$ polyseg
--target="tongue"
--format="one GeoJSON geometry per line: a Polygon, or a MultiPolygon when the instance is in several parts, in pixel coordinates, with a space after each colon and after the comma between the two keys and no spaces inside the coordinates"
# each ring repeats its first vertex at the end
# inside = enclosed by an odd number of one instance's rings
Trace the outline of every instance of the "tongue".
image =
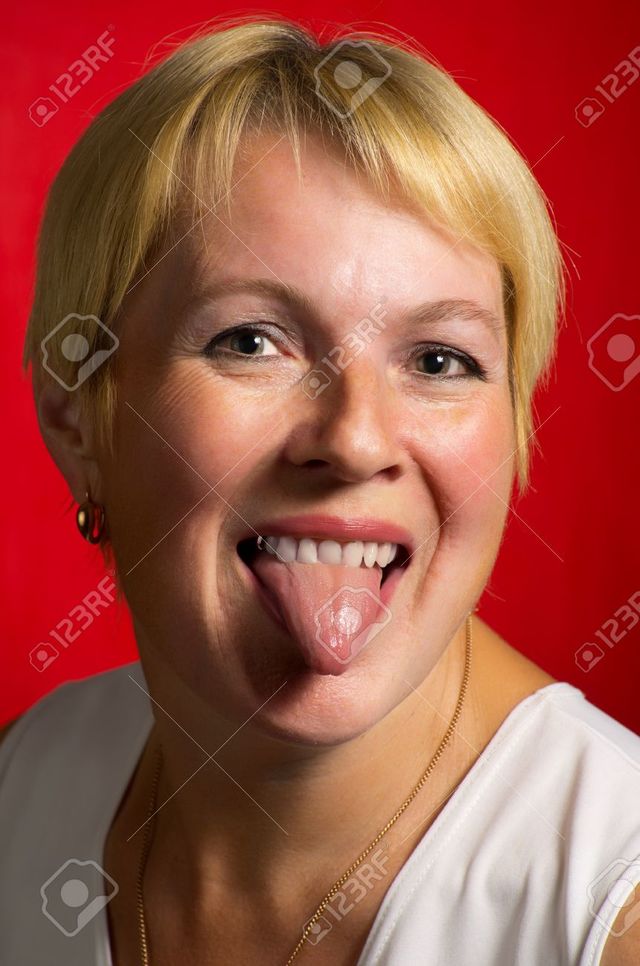
{"type": "Polygon", "coordinates": [[[350,662],[390,620],[390,613],[380,599],[381,570],[377,565],[372,568],[320,564],[283,563],[267,551],[259,551],[252,565],[252,569],[267,590],[267,597],[302,652],[309,667],[321,674],[340,675],[346,670],[350,662]]]}

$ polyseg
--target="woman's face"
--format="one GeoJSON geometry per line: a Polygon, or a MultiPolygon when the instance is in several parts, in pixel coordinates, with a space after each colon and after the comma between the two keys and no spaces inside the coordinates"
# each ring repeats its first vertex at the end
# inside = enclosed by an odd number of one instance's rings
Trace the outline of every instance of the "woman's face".
{"type": "Polygon", "coordinates": [[[99,496],[105,504],[119,573],[131,608],[143,660],[179,677],[198,698],[234,723],[252,717],[252,727],[296,743],[337,743],[365,731],[397,705],[430,672],[481,593],[498,550],[512,483],[514,443],[500,274],[496,262],[464,241],[457,243],[407,207],[381,204],[363,180],[311,138],[302,151],[304,182],[299,186],[288,142],[264,135],[247,153],[235,171],[229,224],[222,204],[169,251],[134,289],[125,308],[117,358],[118,399],[115,458],[100,460],[99,496]],[[355,566],[359,541],[401,544],[390,568],[355,566]],[[310,552],[331,538],[324,563],[290,562],[291,553],[310,552]],[[277,556],[255,546],[257,535],[286,537],[277,556]],[[286,299],[286,286],[304,298],[286,299]]]}

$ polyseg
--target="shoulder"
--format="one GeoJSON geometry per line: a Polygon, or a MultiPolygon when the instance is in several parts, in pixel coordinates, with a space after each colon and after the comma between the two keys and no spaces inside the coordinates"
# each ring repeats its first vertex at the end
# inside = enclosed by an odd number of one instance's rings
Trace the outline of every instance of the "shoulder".
{"type": "MultiPolygon", "coordinates": [[[[32,705],[26,712],[4,726],[0,734],[0,791],[5,788],[9,773],[16,782],[18,774],[26,773],[29,769],[41,768],[55,757],[70,761],[85,749],[96,751],[96,743],[106,743],[114,727],[125,726],[140,710],[135,707],[145,701],[144,680],[138,661],[77,680],[72,680],[59,685],[32,705]]],[[[144,711],[148,711],[148,700],[144,711]]]]}
{"type": "Polygon", "coordinates": [[[640,812],[637,804],[640,799],[640,737],[588,701],[581,692],[574,689],[554,709],[558,722],[566,728],[571,762],[567,787],[573,795],[571,833],[566,848],[579,848],[583,853],[579,863],[574,858],[574,868],[581,868],[581,884],[585,890],[589,915],[588,930],[580,966],[634,966],[640,963],[640,812]]]}
{"type": "Polygon", "coordinates": [[[583,806],[588,811],[595,829],[598,815],[624,813],[627,822],[640,831],[640,816],[635,816],[630,807],[632,793],[640,795],[640,737],[587,699],[584,691],[567,681],[559,681],[522,655],[487,628],[480,657],[483,666],[478,668],[479,676],[484,678],[483,690],[501,693],[508,718],[511,713],[518,726],[509,730],[518,734],[518,753],[513,766],[519,770],[518,757],[526,759],[526,774],[539,782],[546,776],[545,784],[561,795],[563,787],[573,803],[573,810],[583,806]]]}
{"type": "Polygon", "coordinates": [[[44,907],[66,911],[58,890],[65,870],[75,864],[88,870],[87,887],[101,897],[104,886],[100,878],[105,833],[146,740],[151,714],[149,699],[131,678],[137,677],[135,663],[58,686],[30,707],[9,729],[0,748],[0,853],[4,872],[0,879],[0,962],[25,962],[25,940],[29,945],[28,962],[94,962],[97,938],[93,928],[102,928],[96,915],[94,927],[75,934],[66,931],[44,907]],[[74,935],[71,953],[69,936],[74,935]]]}
{"type": "MultiPolygon", "coordinates": [[[[640,883],[640,818],[636,804],[640,799],[640,738],[588,701],[579,688],[525,665],[510,655],[493,663],[487,682],[495,694],[476,696],[497,708],[498,726],[465,778],[432,824],[389,891],[367,949],[382,960],[382,950],[390,952],[389,963],[406,962],[406,950],[430,945],[447,949],[447,960],[465,966],[476,963],[479,941],[488,962],[516,962],[526,947],[531,962],[560,962],[586,966],[630,966],[640,962],[631,938],[621,940],[628,945],[627,959],[621,958],[622,943],[612,950],[612,960],[600,960],[605,940],[623,904],[627,922],[640,918],[640,903],[635,911],[626,903],[635,883],[640,883]],[[503,691],[509,696],[501,705],[503,691]]],[[[485,652],[483,642],[475,653],[473,671],[480,670],[485,652]]]]}
{"type": "Polygon", "coordinates": [[[478,642],[476,667],[472,670],[476,678],[476,702],[493,713],[501,724],[512,711],[518,711],[519,715],[526,709],[529,713],[526,717],[534,719],[533,732],[544,731],[545,725],[556,732],[557,740],[555,747],[559,752],[576,754],[586,752],[601,760],[608,759],[619,771],[634,777],[638,776],[640,761],[640,738],[614,718],[590,702],[579,688],[566,681],[559,681],[510,645],[482,621],[476,620],[474,639],[478,642]]]}
{"type": "MultiPolygon", "coordinates": [[[[590,701],[580,689],[565,681],[556,681],[488,629],[480,631],[478,670],[485,678],[485,689],[508,693],[505,703],[509,723],[490,748],[495,767],[486,769],[492,777],[497,770],[530,808],[522,810],[522,822],[514,821],[509,847],[522,853],[525,835],[531,840],[531,868],[542,863],[564,897],[562,927],[581,966],[630,966],[640,962],[640,811],[640,737],[590,701]],[[536,816],[546,823],[555,849],[549,851],[549,841],[538,840],[536,816]]],[[[505,791],[505,796],[493,795],[501,804],[500,815],[517,812],[505,791]]]]}
{"type": "Polygon", "coordinates": [[[145,683],[138,661],[115,669],[59,685],[29,708],[10,728],[0,748],[0,850],[5,864],[17,877],[25,856],[31,870],[69,842],[69,849],[74,848],[75,836],[83,830],[87,835],[121,792],[121,784],[133,767],[150,729],[152,714],[145,683]],[[34,831],[42,829],[46,823],[54,832],[45,845],[34,831]]]}

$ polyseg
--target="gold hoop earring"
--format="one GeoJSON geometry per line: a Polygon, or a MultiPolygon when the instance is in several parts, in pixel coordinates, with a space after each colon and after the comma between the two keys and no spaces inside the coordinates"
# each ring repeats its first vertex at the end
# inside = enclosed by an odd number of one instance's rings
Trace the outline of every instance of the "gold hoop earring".
{"type": "Polygon", "coordinates": [[[105,523],[105,512],[104,508],[101,504],[95,503],[91,500],[88,492],[86,492],[86,500],[78,508],[76,515],[76,521],[79,530],[84,539],[93,544],[97,544],[100,540],[104,531],[105,523]]]}

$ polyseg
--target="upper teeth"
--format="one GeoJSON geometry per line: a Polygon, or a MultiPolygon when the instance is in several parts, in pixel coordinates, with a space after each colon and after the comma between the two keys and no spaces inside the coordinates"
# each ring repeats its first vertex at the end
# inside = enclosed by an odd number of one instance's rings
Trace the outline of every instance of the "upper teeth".
{"type": "Polygon", "coordinates": [[[311,564],[318,563],[358,567],[362,565],[371,568],[376,564],[382,568],[386,566],[396,557],[398,544],[387,542],[372,542],[354,541],[343,543],[332,540],[319,541],[309,538],[296,539],[289,536],[258,538],[258,546],[275,554],[284,562],[295,562],[311,564]]]}

